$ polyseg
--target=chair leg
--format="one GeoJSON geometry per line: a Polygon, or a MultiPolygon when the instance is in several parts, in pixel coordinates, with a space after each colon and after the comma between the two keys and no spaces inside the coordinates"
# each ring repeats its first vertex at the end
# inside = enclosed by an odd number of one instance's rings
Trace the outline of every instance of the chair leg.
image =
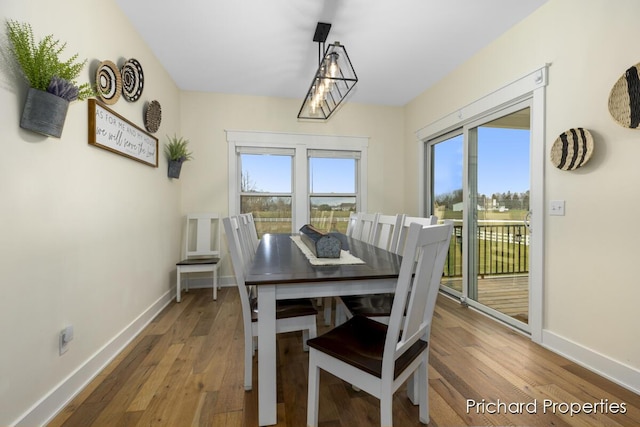
{"type": "Polygon", "coordinates": [[[213,273],[213,299],[216,300],[217,300],[218,281],[217,272],[217,268],[214,268],[213,273]]]}
{"type": "Polygon", "coordinates": [[[179,267],[178,266],[176,276],[177,274],[176,283],[176,302],[178,302],[178,304],[181,300],[181,272],[179,267]]]}
{"type": "Polygon", "coordinates": [[[309,356],[309,368],[308,391],[307,414],[307,427],[318,427],[319,394],[319,379],[320,369],[317,365],[315,359],[315,350],[311,349],[309,356]]]}
{"type": "Polygon", "coordinates": [[[317,326],[315,322],[315,317],[309,325],[309,328],[302,331],[303,333],[303,351],[308,352],[309,348],[306,342],[310,339],[312,339],[317,337],[317,326]]]}
{"type": "Polygon", "coordinates": [[[420,381],[419,380],[420,370],[418,369],[408,378],[407,383],[407,396],[413,405],[418,405],[420,402],[420,394],[419,385],[420,381]]]}
{"type": "Polygon", "coordinates": [[[393,393],[390,388],[387,390],[382,390],[380,398],[380,407],[381,427],[392,427],[393,421],[393,413],[392,409],[393,393]]]}
{"type": "Polygon", "coordinates": [[[326,326],[330,326],[331,324],[331,318],[332,302],[332,298],[328,297],[324,299],[324,321],[326,326]]]}
{"type": "Polygon", "coordinates": [[[244,365],[244,388],[247,392],[252,389],[252,375],[253,353],[254,352],[253,343],[254,341],[252,336],[248,336],[250,332],[245,331],[245,340],[244,359],[245,357],[244,365]]]}
{"type": "Polygon", "coordinates": [[[309,350],[309,346],[308,348],[307,342],[309,339],[309,330],[303,330],[302,333],[303,346],[303,350],[304,352],[308,352],[309,350]]]}
{"type": "Polygon", "coordinates": [[[428,424],[430,420],[429,412],[428,379],[428,353],[423,358],[423,362],[420,366],[418,370],[418,374],[419,404],[419,418],[421,423],[428,424]]]}
{"type": "Polygon", "coordinates": [[[335,314],[335,326],[339,326],[340,325],[346,321],[346,316],[344,312],[344,310],[341,304],[336,303],[335,314]]]}

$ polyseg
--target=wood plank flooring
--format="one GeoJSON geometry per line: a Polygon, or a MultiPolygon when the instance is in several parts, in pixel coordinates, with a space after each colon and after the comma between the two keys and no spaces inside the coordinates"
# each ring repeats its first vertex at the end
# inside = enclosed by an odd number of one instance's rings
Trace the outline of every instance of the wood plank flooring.
{"type": "MultiPolygon", "coordinates": [[[[254,357],[254,390],[246,393],[243,388],[243,332],[237,288],[222,288],[217,301],[212,301],[210,290],[190,290],[180,304],[172,303],[65,408],[53,419],[49,426],[257,426],[257,361],[254,357]]],[[[438,300],[432,331],[429,374],[430,427],[476,425],[557,426],[640,426],[640,396],[613,383],[533,343],[527,338],[441,295],[438,300]],[[599,403],[598,410],[571,415],[566,411],[572,403],[578,405],[599,403]],[[613,413],[614,404],[624,404],[625,413],[613,413]],[[557,407],[544,408],[545,399],[557,407]],[[478,404],[467,410],[468,400],[478,404]],[[503,404],[497,414],[495,405],[498,401],[503,404]]],[[[307,369],[307,354],[302,351],[301,333],[287,333],[278,335],[278,426],[297,427],[306,425],[307,369]]],[[[321,373],[320,427],[354,427],[379,425],[379,401],[365,393],[354,391],[351,386],[328,374],[321,373]]],[[[412,406],[403,387],[394,396],[394,426],[419,426],[417,408],[412,406]]],[[[319,316],[318,320],[319,332],[327,330],[319,316]]]]}

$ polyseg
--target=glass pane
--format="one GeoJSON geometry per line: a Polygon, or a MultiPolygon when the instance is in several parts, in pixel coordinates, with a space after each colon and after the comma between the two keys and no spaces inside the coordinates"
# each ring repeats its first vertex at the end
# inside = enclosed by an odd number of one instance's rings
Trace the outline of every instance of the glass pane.
{"type": "Polygon", "coordinates": [[[475,138],[470,139],[470,152],[476,152],[475,162],[470,165],[472,219],[476,219],[470,239],[474,255],[471,261],[469,297],[489,307],[525,323],[528,322],[529,233],[524,221],[529,208],[530,174],[530,150],[529,109],[524,109],[478,127],[474,129],[475,138]]]}
{"type": "Polygon", "coordinates": [[[291,197],[253,196],[249,196],[241,195],[241,213],[253,213],[256,228],[259,237],[266,233],[292,233],[292,220],[291,197]]]}
{"type": "Polygon", "coordinates": [[[241,154],[241,192],[276,193],[292,193],[292,157],[283,155],[241,154]]]}
{"type": "Polygon", "coordinates": [[[309,157],[310,191],[311,194],[348,193],[352,194],[356,192],[356,159],[328,158],[323,158],[309,157]]]}
{"type": "Polygon", "coordinates": [[[329,197],[319,196],[317,197],[310,197],[310,206],[311,218],[310,223],[315,227],[326,232],[335,231],[346,233],[350,213],[356,211],[356,197],[329,197]]]}
{"type": "Polygon", "coordinates": [[[440,223],[446,219],[454,221],[454,234],[451,240],[449,253],[445,264],[444,277],[441,284],[458,292],[462,291],[462,236],[463,192],[463,135],[461,134],[432,145],[432,198],[433,202],[432,211],[438,218],[440,223]]]}

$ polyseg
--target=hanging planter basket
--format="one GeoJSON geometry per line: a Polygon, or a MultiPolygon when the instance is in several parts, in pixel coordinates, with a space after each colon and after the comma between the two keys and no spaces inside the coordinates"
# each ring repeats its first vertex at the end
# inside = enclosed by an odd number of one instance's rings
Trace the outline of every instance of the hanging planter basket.
{"type": "Polygon", "coordinates": [[[180,176],[181,169],[183,162],[184,161],[176,160],[169,160],[168,167],[168,177],[178,179],[180,176]]]}
{"type": "Polygon", "coordinates": [[[62,133],[70,101],[45,91],[29,88],[26,101],[23,110],[20,125],[23,128],[44,135],[60,138],[62,133]]]}

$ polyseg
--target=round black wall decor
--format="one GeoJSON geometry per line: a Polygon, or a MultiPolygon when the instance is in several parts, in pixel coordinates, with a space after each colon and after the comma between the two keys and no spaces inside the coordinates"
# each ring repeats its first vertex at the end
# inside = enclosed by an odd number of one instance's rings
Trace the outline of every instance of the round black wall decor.
{"type": "Polygon", "coordinates": [[[119,99],[121,95],[122,83],[121,78],[121,74],[116,65],[111,61],[106,60],[101,62],[96,73],[96,86],[98,95],[105,104],[115,104],[119,99]]]}
{"type": "Polygon", "coordinates": [[[588,130],[581,128],[572,128],[560,134],[553,144],[551,150],[551,161],[554,166],[562,170],[574,170],[586,164],[591,157],[594,149],[594,145],[592,136],[588,130]]]}
{"type": "Polygon", "coordinates": [[[122,94],[127,101],[134,102],[140,98],[144,87],[144,76],[142,68],[139,62],[135,59],[128,59],[123,66],[121,70],[122,82],[122,94]]]}
{"type": "Polygon", "coordinates": [[[145,127],[150,133],[154,133],[158,131],[161,121],[161,108],[160,103],[156,100],[152,100],[147,106],[144,121],[145,127]]]}

